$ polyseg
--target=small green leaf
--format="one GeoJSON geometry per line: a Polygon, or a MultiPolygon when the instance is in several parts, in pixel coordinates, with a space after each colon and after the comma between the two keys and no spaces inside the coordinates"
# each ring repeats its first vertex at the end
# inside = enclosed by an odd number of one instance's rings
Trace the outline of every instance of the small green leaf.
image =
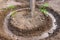
{"type": "Polygon", "coordinates": [[[4,10],[13,9],[16,7],[13,5],[9,5],[8,7],[4,8],[0,8],[0,10],[4,10]]]}
{"type": "Polygon", "coordinates": [[[47,10],[44,10],[44,13],[47,14],[47,10]]]}
{"type": "Polygon", "coordinates": [[[13,5],[11,5],[7,8],[14,9],[16,7],[13,5]]]}
{"type": "Polygon", "coordinates": [[[47,10],[45,9],[41,9],[39,10],[47,16],[47,10]]]}
{"type": "Polygon", "coordinates": [[[46,15],[47,16],[49,15],[47,14],[48,12],[46,9],[47,6],[48,8],[48,3],[46,3],[41,6],[40,7],[40,11],[46,15]]]}
{"type": "Polygon", "coordinates": [[[44,10],[40,10],[40,11],[44,13],[44,10]]]}

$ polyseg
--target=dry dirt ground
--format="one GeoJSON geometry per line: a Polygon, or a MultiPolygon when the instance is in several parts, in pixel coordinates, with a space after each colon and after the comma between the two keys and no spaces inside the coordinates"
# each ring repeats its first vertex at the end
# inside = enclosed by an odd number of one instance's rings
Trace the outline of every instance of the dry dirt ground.
{"type": "MultiPolygon", "coordinates": [[[[13,40],[11,39],[10,38],[4,31],[3,26],[4,19],[8,13],[9,12],[1,12],[0,10],[0,40],[13,40]]],[[[52,0],[50,1],[49,2],[49,6],[54,9],[54,10],[58,12],[59,15],[60,13],[60,0],[52,0]]],[[[45,39],[41,39],[44,40],[60,40],[60,28],[59,31],[58,31],[52,36],[45,39]]],[[[0,2],[0,4],[1,4],[1,3],[0,2]]]]}

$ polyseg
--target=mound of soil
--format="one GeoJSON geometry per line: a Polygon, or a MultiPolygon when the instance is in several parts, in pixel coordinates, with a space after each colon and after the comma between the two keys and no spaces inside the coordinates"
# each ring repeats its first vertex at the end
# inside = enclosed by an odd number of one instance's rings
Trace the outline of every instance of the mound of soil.
{"type": "Polygon", "coordinates": [[[34,14],[32,18],[32,16],[30,12],[32,12],[28,9],[24,9],[26,10],[17,11],[14,15],[10,17],[9,23],[9,27],[8,28],[15,34],[19,36],[35,36],[40,35],[51,28],[52,26],[52,21],[50,17],[49,16],[47,17],[37,9],[36,9],[34,14]]]}

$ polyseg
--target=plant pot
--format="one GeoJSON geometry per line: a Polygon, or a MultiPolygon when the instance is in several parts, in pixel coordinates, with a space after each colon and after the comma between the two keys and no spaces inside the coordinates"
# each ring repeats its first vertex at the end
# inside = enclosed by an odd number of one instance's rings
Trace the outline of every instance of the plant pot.
{"type": "Polygon", "coordinates": [[[11,16],[13,12],[11,12],[6,17],[4,21],[4,29],[6,33],[10,36],[11,36],[11,38],[17,40],[18,39],[18,40],[39,40],[40,39],[46,38],[49,37],[49,33],[51,33],[52,34],[54,31],[56,29],[57,25],[55,24],[56,23],[56,20],[52,14],[48,12],[48,17],[45,16],[43,13],[39,13],[39,9],[37,8],[37,10],[35,11],[36,12],[36,14],[34,14],[33,18],[31,17],[31,14],[27,14],[28,16],[27,17],[24,11],[27,11],[30,12],[30,9],[29,8],[18,9],[18,10],[16,10],[16,12],[19,12],[23,14],[20,14],[19,18],[17,17],[18,19],[15,20],[18,20],[17,22],[15,21],[13,19],[14,19],[14,17],[16,18],[16,15],[15,16],[11,16]],[[17,25],[20,23],[17,23],[17,22],[23,22],[23,23],[26,23],[26,24],[24,24],[25,25],[24,28],[23,27],[19,27],[20,25],[18,26],[17,25]],[[33,21],[31,21],[32,23],[30,24],[30,27],[29,24],[25,22],[29,22],[27,21],[29,19],[29,20],[32,19],[33,21]],[[43,22],[42,22],[39,19],[43,17],[45,18],[45,20],[43,20],[43,22]],[[28,24],[28,26],[27,27],[25,27],[26,26],[26,24],[28,24]],[[33,26],[31,26],[32,24],[35,24],[33,26]],[[19,21],[19,18],[21,18],[20,21],[19,21]],[[21,15],[23,15],[24,17],[21,16],[21,15]],[[13,19],[10,18],[13,17],[13,19]],[[13,23],[15,22],[16,24],[13,23]],[[34,18],[36,18],[35,20],[34,18]],[[11,20],[13,20],[12,22],[11,20]],[[35,25],[37,25],[36,27],[35,25]],[[42,14],[40,15],[40,14],[42,14]],[[35,17],[35,16],[37,16],[35,17]],[[41,16],[43,16],[41,17],[41,16]],[[25,19],[25,18],[27,18],[25,19]],[[23,20],[25,20],[23,21],[23,20]],[[42,26],[40,27],[40,26],[42,26]],[[37,11],[37,12],[36,11],[37,11]],[[23,13],[22,12],[23,12],[23,13]],[[20,17],[21,16],[21,17],[20,17]],[[36,17],[37,17],[37,18],[36,17]],[[36,21],[37,20],[37,21],[36,21]],[[35,21],[35,22],[34,21],[35,21]],[[17,25],[16,25],[17,24],[17,25]],[[43,26],[44,25],[44,26],[43,26]],[[41,29],[42,28],[42,29],[41,29]],[[43,31],[42,31],[43,30],[43,31]]]}

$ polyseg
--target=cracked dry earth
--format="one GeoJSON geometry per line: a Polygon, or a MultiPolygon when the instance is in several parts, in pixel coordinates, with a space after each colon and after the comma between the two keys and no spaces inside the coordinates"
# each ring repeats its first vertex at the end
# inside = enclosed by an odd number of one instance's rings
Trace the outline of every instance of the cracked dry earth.
{"type": "MultiPolygon", "coordinates": [[[[9,36],[4,32],[3,25],[4,19],[6,16],[11,10],[8,9],[8,13],[7,11],[4,11],[0,10],[0,40],[13,40],[9,37],[11,36],[9,36]]],[[[54,10],[58,12],[59,16],[60,15],[60,0],[51,0],[47,3],[49,3],[49,7],[50,7],[54,10]]],[[[60,40],[60,21],[58,21],[59,27],[58,25],[58,29],[53,33],[54,34],[49,37],[45,39],[40,39],[43,40],[60,40]]],[[[0,5],[5,4],[4,3],[4,2],[0,2],[0,5]],[[1,3],[2,3],[2,4],[1,4],[1,3]]],[[[2,6],[0,6],[1,7],[2,9],[2,6]]],[[[1,1],[2,1],[3,0],[1,0],[1,1]]],[[[57,19],[58,19],[58,18],[57,17],[57,19]]],[[[59,18],[60,18],[60,17],[59,17],[59,18]]]]}

